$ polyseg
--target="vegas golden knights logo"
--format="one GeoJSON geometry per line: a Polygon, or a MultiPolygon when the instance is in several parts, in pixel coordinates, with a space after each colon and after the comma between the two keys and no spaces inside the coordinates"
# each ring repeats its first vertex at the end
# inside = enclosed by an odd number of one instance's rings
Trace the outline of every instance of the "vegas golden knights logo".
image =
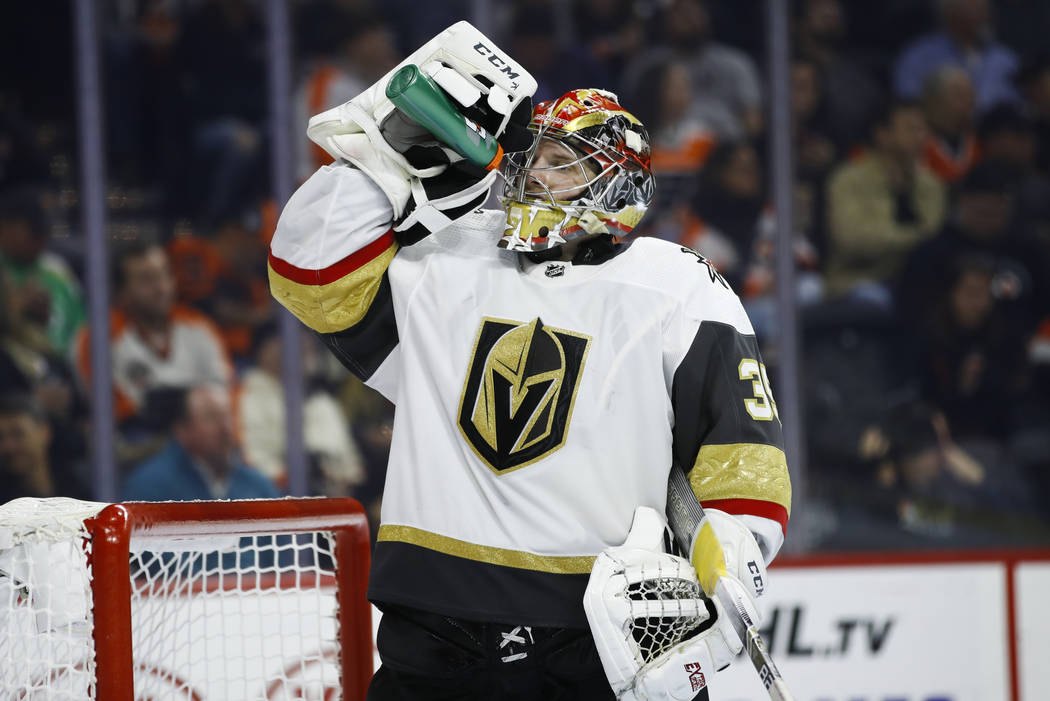
{"type": "Polygon", "coordinates": [[[458,424],[462,434],[478,456],[495,472],[503,473],[528,465],[552,453],[564,444],[581,375],[591,339],[585,335],[545,326],[539,318],[526,322],[483,318],[477,337],[460,404],[458,424]]]}

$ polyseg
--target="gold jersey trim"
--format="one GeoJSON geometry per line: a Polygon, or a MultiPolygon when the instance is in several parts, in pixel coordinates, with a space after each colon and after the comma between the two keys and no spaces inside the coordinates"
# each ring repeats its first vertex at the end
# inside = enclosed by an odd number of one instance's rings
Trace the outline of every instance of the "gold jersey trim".
{"type": "Polygon", "coordinates": [[[761,444],[741,443],[720,445],[705,445],[701,447],[689,476],[692,489],[700,501],[710,501],[728,499],[746,499],[767,501],[779,504],[790,514],[791,502],[791,486],[785,453],[777,447],[761,444]]]}
{"type": "Polygon", "coordinates": [[[556,574],[588,574],[593,567],[595,556],[548,556],[475,544],[409,526],[397,525],[381,525],[377,535],[377,542],[394,541],[415,545],[445,554],[484,563],[556,574]]]}
{"type": "Polygon", "coordinates": [[[378,292],[383,274],[389,266],[398,248],[397,244],[393,244],[374,259],[333,282],[319,285],[298,283],[283,276],[268,263],[268,273],[271,291],[275,298],[305,324],[312,329],[321,333],[331,333],[344,330],[360,322],[372,304],[378,292]]]}

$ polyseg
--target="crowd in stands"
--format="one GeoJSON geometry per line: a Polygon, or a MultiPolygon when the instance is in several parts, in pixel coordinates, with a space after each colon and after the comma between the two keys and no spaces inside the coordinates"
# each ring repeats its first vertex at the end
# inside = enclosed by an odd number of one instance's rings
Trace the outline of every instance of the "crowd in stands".
{"type": "MultiPolygon", "coordinates": [[[[832,548],[1050,543],[1050,54],[1045,47],[1050,4],[1034,0],[793,0],[791,6],[790,126],[794,173],[792,227],[802,345],[801,400],[805,412],[807,493],[813,544],[832,548]]],[[[287,487],[279,336],[266,281],[266,252],[280,206],[271,200],[266,28],[263,3],[253,0],[112,0],[100,4],[112,307],[109,319],[122,499],[240,498],[278,495],[287,487]]],[[[611,89],[646,123],[652,139],[657,198],[637,234],[664,238],[701,251],[735,287],[753,319],[776,385],[780,320],[776,311],[775,212],[770,195],[768,88],[761,3],[747,9],[733,0],[516,0],[485,3],[485,30],[537,77],[539,100],[582,86],[611,89]]],[[[89,333],[85,323],[72,46],[38,39],[72,16],[24,5],[1,32],[0,53],[9,65],[36,66],[0,77],[0,501],[26,495],[90,497],[89,333]]],[[[289,0],[294,27],[293,174],[300,181],[330,159],[304,137],[306,118],[359,93],[425,40],[480,5],[469,1],[289,0]]],[[[393,407],[347,374],[304,330],[301,356],[307,385],[304,428],[311,494],[352,495],[377,509],[392,421],[393,407]]]]}

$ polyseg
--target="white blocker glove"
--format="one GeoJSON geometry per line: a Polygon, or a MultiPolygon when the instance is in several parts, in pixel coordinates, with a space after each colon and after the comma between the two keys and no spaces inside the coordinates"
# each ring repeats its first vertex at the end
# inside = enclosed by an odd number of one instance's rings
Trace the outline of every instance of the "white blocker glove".
{"type": "Polygon", "coordinates": [[[392,76],[405,65],[414,64],[444,90],[454,105],[495,137],[506,152],[526,150],[533,141],[526,127],[531,117],[531,98],[538,85],[533,77],[473,26],[461,20],[434,37],[365,91],[344,104],[310,118],[306,135],[334,158],[348,161],[368,175],[380,188],[392,204],[398,240],[405,246],[441,229],[484,203],[498,174],[469,164],[454,150],[437,142],[428,131],[398,111],[384,93],[392,76]]]}
{"type": "Polygon", "coordinates": [[[688,701],[707,685],[712,674],[728,665],[743,647],[732,629],[722,625],[726,613],[717,601],[704,597],[693,566],[687,559],[667,553],[670,541],[664,516],[649,507],[638,507],[627,539],[623,545],[606,549],[596,559],[584,597],[584,608],[607,678],[620,701],[688,701]]]}
{"type": "MultiPolygon", "coordinates": [[[[690,558],[702,588],[707,596],[714,598],[716,586],[720,583],[724,585],[733,601],[740,605],[756,626],[760,626],[761,618],[756,601],[764,592],[767,573],[764,558],[755,536],[740,520],[722,510],[704,508],[704,517],[691,539],[690,558]]],[[[723,620],[727,638],[737,638],[728,622],[723,620]]]]}

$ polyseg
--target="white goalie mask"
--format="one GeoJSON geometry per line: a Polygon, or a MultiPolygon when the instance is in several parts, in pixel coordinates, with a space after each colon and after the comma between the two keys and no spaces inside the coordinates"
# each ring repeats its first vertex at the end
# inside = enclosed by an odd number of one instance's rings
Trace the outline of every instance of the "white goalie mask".
{"type": "Polygon", "coordinates": [[[529,151],[508,155],[503,170],[505,184],[501,200],[507,212],[507,225],[499,246],[513,251],[528,252],[544,251],[572,240],[597,234],[620,236],[630,232],[640,221],[653,198],[654,186],[650,165],[649,136],[640,121],[621,107],[614,94],[598,90],[573,90],[555,100],[543,102],[536,106],[529,128],[536,136],[529,151]]]}

